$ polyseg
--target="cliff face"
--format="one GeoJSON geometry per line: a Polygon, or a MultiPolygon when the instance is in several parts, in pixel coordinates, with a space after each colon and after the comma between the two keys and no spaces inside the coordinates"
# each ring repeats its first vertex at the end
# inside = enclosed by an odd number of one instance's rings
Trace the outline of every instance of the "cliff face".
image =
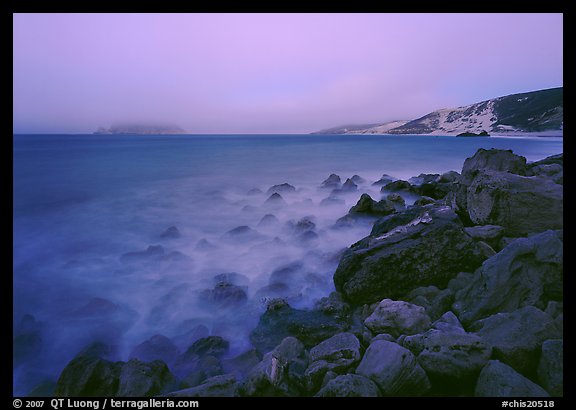
{"type": "Polygon", "coordinates": [[[383,124],[379,126],[351,126],[347,129],[337,128],[324,131],[345,131],[339,133],[352,134],[418,134],[441,135],[456,135],[462,133],[479,133],[485,131],[491,134],[508,134],[552,131],[561,133],[563,129],[563,87],[549,89],[500,97],[457,108],[441,109],[414,120],[392,127],[383,124]]]}
{"type": "Polygon", "coordinates": [[[152,125],[130,124],[123,124],[121,125],[114,125],[109,128],[100,127],[93,134],[110,135],[160,135],[183,134],[187,132],[176,125],[152,125]]]}

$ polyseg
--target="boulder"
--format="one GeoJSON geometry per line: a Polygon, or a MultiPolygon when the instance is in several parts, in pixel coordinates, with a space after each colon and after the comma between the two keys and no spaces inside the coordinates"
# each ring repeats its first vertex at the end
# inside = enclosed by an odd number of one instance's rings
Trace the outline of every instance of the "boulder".
{"type": "Polygon", "coordinates": [[[333,189],[339,189],[341,186],[341,177],[335,174],[331,174],[327,179],[322,182],[321,186],[322,188],[333,189]]]}
{"type": "Polygon", "coordinates": [[[380,395],[377,385],[371,379],[355,374],[347,374],[338,376],[327,383],[314,397],[379,397],[380,395]]]}
{"type": "Polygon", "coordinates": [[[360,360],[360,343],[358,339],[354,334],[343,332],[335,335],[325,340],[311,349],[310,348],[309,358],[311,362],[320,360],[324,360],[335,365],[337,365],[331,369],[336,371],[348,368],[360,360]]]}
{"type": "Polygon", "coordinates": [[[250,196],[254,196],[263,194],[263,191],[261,189],[257,188],[253,188],[248,191],[247,191],[246,195],[250,196]]]}
{"type": "Polygon", "coordinates": [[[355,182],[351,179],[349,177],[344,183],[341,188],[341,191],[346,192],[353,192],[357,190],[359,188],[358,187],[355,182]]]}
{"type": "Polygon", "coordinates": [[[169,365],[173,362],[180,353],[178,347],[167,337],[158,334],[153,336],[149,339],[135,347],[132,351],[129,356],[130,359],[138,359],[144,362],[151,362],[157,360],[163,361],[169,365]]]}
{"type": "Polygon", "coordinates": [[[430,383],[426,374],[417,362],[415,356],[408,350],[395,343],[382,340],[378,340],[370,344],[362,360],[356,370],[356,374],[367,377],[375,382],[384,396],[420,396],[426,393],[430,388],[430,383]]]}
{"type": "Polygon", "coordinates": [[[435,203],[436,200],[433,198],[426,196],[422,196],[414,202],[414,206],[422,206],[435,203]]]}
{"type": "Polygon", "coordinates": [[[431,324],[430,318],[426,313],[423,307],[412,304],[402,301],[396,301],[389,299],[384,299],[378,305],[372,314],[364,321],[364,325],[371,330],[374,334],[387,333],[397,338],[402,334],[410,335],[420,333],[428,329],[431,324]]]}
{"type": "Polygon", "coordinates": [[[307,363],[304,345],[297,339],[293,337],[287,337],[275,348],[272,351],[265,354],[261,362],[256,365],[248,374],[239,387],[239,394],[242,396],[258,397],[263,396],[300,396],[305,390],[304,377],[304,373],[307,363]]]}
{"type": "Polygon", "coordinates": [[[96,396],[111,397],[116,396],[118,392],[122,363],[114,363],[96,356],[88,355],[79,355],[69,362],[63,370],[58,379],[54,393],[55,397],[98,397],[96,396]]]}
{"type": "Polygon", "coordinates": [[[363,193],[358,201],[354,206],[350,208],[349,215],[358,215],[377,216],[381,216],[388,215],[395,212],[395,208],[393,204],[386,200],[382,200],[377,202],[372,199],[369,194],[363,193]]]}
{"type": "Polygon", "coordinates": [[[561,229],[563,225],[563,187],[548,179],[535,177],[526,177],[510,173],[491,171],[481,171],[474,179],[467,190],[467,210],[471,221],[476,224],[492,224],[504,226],[508,235],[521,236],[550,229],[561,229]]]}
{"type": "Polygon", "coordinates": [[[544,389],[523,376],[510,367],[496,360],[492,360],[481,370],[474,393],[476,397],[549,397],[549,395],[544,389]]]}
{"type": "Polygon", "coordinates": [[[493,347],[493,357],[509,365],[522,374],[530,375],[535,373],[542,343],[547,340],[562,337],[561,333],[551,317],[533,306],[527,306],[510,313],[499,313],[477,322],[471,327],[485,342],[493,347]]]}
{"type": "Polygon", "coordinates": [[[375,302],[387,298],[398,299],[413,289],[423,286],[435,285],[443,288],[458,272],[474,270],[484,261],[485,257],[480,247],[464,230],[458,216],[447,206],[411,207],[403,212],[384,217],[375,222],[371,234],[350,247],[342,256],[334,276],[335,289],[342,293],[346,299],[356,305],[375,302]]]}
{"type": "Polygon", "coordinates": [[[402,180],[396,180],[385,185],[381,187],[381,192],[397,192],[401,191],[404,192],[415,193],[415,189],[414,188],[408,181],[402,180]]]}
{"type": "Polygon", "coordinates": [[[197,358],[199,359],[193,361],[193,365],[189,368],[188,373],[181,381],[181,388],[193,387],[201,384],[206,380],[212,377],[224,374],[222,363],[219,359],[211,355],[207,355],[197,358]]]}
{"type": "Polygon", "coordinates": [[[447,172],[442,174],[438,177],[437,181],[440,183],[453,183],[458,181],[460,177],[459,173],[455,171],[449,171],[447,172]]]}
{"type": "Polygon", "coordinates": [[[229,359],[223,359],[222,362],[224,373],[229,374],[233,374],[239,379],[243,379],[263,358],[261,354],[255,349],[251,349],[233,358],[229,359]]]}
{"type": "Polygon", "coordinates": [[[176,379],[171,373],[166,364],[158,360],[148,363],[143,362],[137,359],[132,359],[122,366],[120,373],[117,397],[150,397],[165,393],[176,388],[176,379]]]}
{"type": "Polygon", "coordinates": [[[331,292],[328,297],[324,297],[315,302],[314,309],[322,312],[330,316],[338,318],[345,319],[349,316],[351,308],[349,304],[343,300],[342,295],[338,292],[331,292]]]}
{"type": "Polygon", "coordinates": [[[381,178],[377,181],[372,184],[374,186],[379,186],[386,185],[389,183],[393,182],[396,178],[393,177],[387,174],[383,174],[381,178]]]}
{"type": "Polygon", "coordinates": [[[283,184],[274,185],[267,190],[268,195],[276,193],[292,193],[296,191],[295,187],[287,183],[283,183],[283,184]]]}
{"type": "Polygon", "coordinates": [[[329,206],[337,206],[344,205],[345,201],[339,198],[338,198],[331,196],[326,198],[325,198],[320,202],[320,206],[324,207],[329,206]]]}
{"type": "Polygon", "coordinates": [[[213,277],[213,281],[214,285],[225,284],[230,284],[240,286],[246,286],[249,284],[250,280],[248,277],[242,274],[234,272],[227,272],[218,274],[213,277]]]}
{"type": "Polygon", "coordinates": [[[538,379],[543,387],[553,396],[560,397],[564,396],[563,385],[563,339],[558,339],[556,340],[547,340],[542,344],[541,355],[537,371],[538,379]]]}
{"type": "Polygon", "coordinates": [[[479,336],[461,331],[450,331],[431,329],[424,333],[406,337],[403,342],[403,346],[407,348],[417,356],[418,362],[431,379],[457,381],[476,376],[488,361],[491,355],[491,347],[484,342],[479,336]]]}
{"type": "Polygon", "coordinates": [[[164,397],[236,397],[237,395],[236,391],[237,387],[236,378],[232,375],[227,374],[213,377],[205,381],[200,385],[190,388],[172,392],[163,396],[164,397]]]}
{"type": "Polygon", "coordinates": [[[181,233],[180,232],[176,226],[170,226],[159,236],[163,239],[176,239],[181,237],[181,233]]]}
{"type": "Polygon", "coordinates": [[[268,227],[275,226],[279,224],[279,220],[278,219],[275,215],[271,214],[265,214],[258,223],[257,226],[260,227],[268,227]]]}
{"type": "Polygon", "coordinates": [[[441,317],[432,324],[432,329],[434,329],[449,333],[466,333],[461,323],[456,316],[452,311],[447,311],[449,312],[444,313],[441,317]]]}
{"type": "Polygon", "coordinates": [[[429,286],[427,287],[421,287],[413,290],[403,297],[403,300],[424,307],[427,313],[433,321],[439,318],[446,312],[449,311],[454,300],[454,292],[449,289],[440,290],[435,286],[429,286]]]}
{"type": "Polygon", "coordinates": [[[440,175],[438,174],[427,174],[421,173],[421,174],[415,177],[411,177],[407,182],[414,186],[420,186],[424,184],[435,182],[439,179],[440,175]]]}
{"type": "Polygon", "coordinates": [[[184,378],[191,374],[191,373],[202,369],[201,359],[210,356],[220,359],[223,355],[227,353],[229,349],[229,342],[221,337],[219,336],[210,336],[198,340],[191,345],[186,352],[180,355],[175,362],[173,368],[174,374],[180,378],[184,378]]]}
{"type": "Polygon", "coordinates": [[[513,153],[512,150],[486,149],[481,148],[471,157],[466,159],[464,162],[460,179],[460,183],[469,186],[473,180],[480,172],[488,170],[510,173],[520,175],[526,175],[526,158],[513,153]]]}
{"type": "Polygon", "coordinates": [[[562,299],[563,275],[563,243],[560,232],[552,231],[547,231],[527,238],[519,238],[494,256],[484,262],[482,266],[476,271],[471,281],[468,285],[456,292],[453,310],[465,324],[469,323],[497,312],[510,312],[522,307],[530,305],[545,309],[549,301],[562,299]]]}
{"type": "Polygon", "coordinates": [[[366,182],[366,180],[360,176],[355,174],[350,178],[352,182],[354,182],[356,184],[362,184],[366,182]]]}
{"type": "Polygon", "coordinates": [[[213,289],[206,289],[201,292],[199,296],[199,301],[203,307],[210,309],[216,309],[220,310],[224,309],[236,309],[246,304],[248,299],[245,289],[246,288],[225,282],[218,282],[213,289]]]}
{"type": "Polygon", "coordinates": [[[263,352],[268,352],[280,343],[285,337],[294,336],[303,342],[306,346],[311,347],[328,338],[336,334],[346,330],[347,324],[340,320],[323,312],[314,310],[306,310],[294,309],[284,302],[269,304],[266,311],[261,315],[258,325],[250,334],[250,339],[253,345],[259,350],[263,352]]]}
{"type": "Polygon", "coordinates": [[[225,242],[234,243],[241,241],[242,242],[250,242],[257,241],[267,238],[257,231],[253,229],[248,226],[239,226],[235,228],[226,232],[222,237],[225,242]]]}
{"type": "Polygon", "coordinates": [[[171,341],[177,346],[179,350],[184,351],[188,349],[193,343],[200,339],[208,337],[210,333],[208,328],[204,324],[193,325],[193,327],[187,331],[172,338],[171,337],[171,341]]]}

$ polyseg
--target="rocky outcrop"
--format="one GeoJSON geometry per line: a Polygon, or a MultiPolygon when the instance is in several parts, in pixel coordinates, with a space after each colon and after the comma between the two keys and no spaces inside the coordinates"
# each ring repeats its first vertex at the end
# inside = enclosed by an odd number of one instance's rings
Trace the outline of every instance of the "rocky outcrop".
{"type": "Polygon", "coordinates": [[[119,377],[119,385],[117,395],[119,397],[149,397],[159,395],[175,389],[177,385],[175,378],[169,370],[165,363],[159,361],[155,361],[148,363],[143,362],[137,359],[132,359],[122,366],[119,377]]]}
{"type": "Polygon", "coordinates": [[[496,360],[492,360],[483,368],[479,376],[475,391],[475,397],[549,397],[549,395],[544,389],[523,376],[510,367],[496,360]]]}
{"type": "Polygon", "coordinates": [[[561,233],[556,231],[548,231],[526,238],[520,238],[516,240],[497,254],[484,262],[482,266],[476,272],[471,282],[465,287],[456,293],[453,309],[464,323],[469,323],[497,312],[510,312],[525,306],[535,306],[544,310],[550,300],[562,300],[563,274],[563,243],[561,233]]]}
{"type": "Polygon", "coordinates": [[[341,186],[341,177],[335,174],[331,174],[328,178],[321,183],[321,187],[323,188],[330,189],[339,189],[341,186]]]}
{"type": "Polygon", "coordinates": [[[486,259],[477,243],[464,232],[462,224],[455,213],[447,206],[427,206],[425,207],[414,207],[400,213],[387,216],[376,221],[370,235],[352,246],[343,254],[334,276],[335,288],[354,304],[371,303],[387,298],[398,299],[416,287],[433,285],[444,287],[459,271],[470,271],[476,269],[486,259]]]}
{"type": "Polygon", "coordinates": [[[138,345],[133,349],[129,356],[132,360],[132,358],[138,359],[144,362],[151,362],[156,360],[160,360],[168,364],[172,363],[180,353],[178,347],[168,338],[162,335],[154,335],[153,337],[138,345]]]}
{"type": "Polygon", "coordinates": [[[395,208],[393,204],[386,200],[374,201],[368,194],[363,193],[357,203],[349,209],[349,214],[354,215],[381,216],[388,215],[395,212],[395,208]]]}
{"type": "Polygon", "coordinates": [[[376,383],[384,396],[420,396],[426,393],[430,387],[429,379],[424,371],[417,362],[415,356],[408,350],[395,343],[382,340],[378,340],[371,343],[357,369],[356,373],[371,379],[376,383]]]}

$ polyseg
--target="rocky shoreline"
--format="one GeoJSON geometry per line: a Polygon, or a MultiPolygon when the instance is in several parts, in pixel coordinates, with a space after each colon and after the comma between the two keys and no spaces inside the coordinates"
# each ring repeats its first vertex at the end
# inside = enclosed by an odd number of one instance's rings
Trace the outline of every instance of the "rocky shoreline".
{"type": "MultiPolygon", "coordinates": [[[[100,343],[91,344],[66,365],[55,385],[39,387],[29,395],[68,396],[166,396],[170,397],[261,396],[375,397],[380,396],[563,396],[563,154],[532,163],[510,151],[481,149],[465,161],[461,173],[452,171],[442,175],[422,174],[408,181],[377,180],[386,196],[378,201],[358,191],[359,202],[335,224],[345,226],[367,219],[374,222],[371,233],[343,252],[333,278],[336,291],[317,301],[312,309],[294,308],[286,298],[271,298],[249,338],[254,348],[230,358],[228,340],[197,329],[181,343],[159,334],[134,347],[127,362],[117,360],[113,347],[100,343]],[[405,206],[405,195],[418,196],[413,206],[405,206]]],[[[232,309],[247,302],[241,275],[225,274],[215,277],[215,285],[201,294],[202,302],[217,309],[232,309]]],[[[331,175],[323,184],[325,189],[355,190],[354,176],[343,184],[337,175],[331,175]]],[[[302,220],[292,228],[301,236],[301,241],[314,240],[306,227],[314,222],[302,220]]],[[[270,203],[282,200],[282,191],[294,188],[284,183],[270,191],[270,203]]],[[[129,259],[145,257],[161,251],[151,246],[147,251],[123,255],[129,259]]],[[[34,319],[29,317],[22,338],[34,338],[34,319]]],[[[297,265],[272,273],[278,276],[298,274],[297,265]]],[[[258,234],[249,227],[240,227],[244,236],[258,234]]],[[[164,233],[169,236],[180,235],[173,226],[164,233]]]]}

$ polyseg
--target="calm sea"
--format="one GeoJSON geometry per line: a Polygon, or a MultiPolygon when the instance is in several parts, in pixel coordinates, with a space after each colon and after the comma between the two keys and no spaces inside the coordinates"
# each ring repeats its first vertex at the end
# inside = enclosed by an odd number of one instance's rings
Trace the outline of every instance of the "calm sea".
{"type": "Polygon", "coordinates": [[[379,188],[370,185],[385,173],[403,180],[422,173],[441,173],[451,170],[460,171],[464,160],[481,148],[510,149],[532,162],[563,151],[562,138],[469,138],[414,136],[231,135],[184,136],[15,135],[13,139],[14,193],[13,235],[14,247],[14,318],[16,325],[26,313],[34,316],[42,331],[42,347],[22,355],[15,368],[14,393],[25,394],[40,381],[55,380],[63,367],[80,349],[97,339],[117,346],[118,360],[126,360],[133,347],[157,333],[174,339],[204,327],[208,333],[229,338],[233,355],[249,348],[248,333],[255,325],[268,297],[286,296],[295,307],[307,307],[333,290],[332,277],[340,251],[370,232],[369,223],[342,229],[332,229],[335,221],[346,213],[364,191],[379,199],[379,188]],[[201,302],[200,293],[214,286],[214,275],[230,272],[240,273],[239,281],[249,301],[233,311],[216,309],[201,302]],[[331,192],[317,188],[333,172],[344,180],[356,174],[363,178],[356,193],[335,195],[335,201],[321,203],[331,192]],[[283,203],[267,204],[270,186],[284,183],[294,186],[295,192],[281,192],[283,203]],[[155,253],[122,258],[126,252],[144,252],[151,245],[163,247],[155,253]],[[176,238],[162,237],[163,231],[174,225],[181,235],[176,238]],[[226,232],[241,226],[247,226],[241,236],[226,232]],[[315,235],[301,236],[302,227],[312,228],[315,235]]]}

